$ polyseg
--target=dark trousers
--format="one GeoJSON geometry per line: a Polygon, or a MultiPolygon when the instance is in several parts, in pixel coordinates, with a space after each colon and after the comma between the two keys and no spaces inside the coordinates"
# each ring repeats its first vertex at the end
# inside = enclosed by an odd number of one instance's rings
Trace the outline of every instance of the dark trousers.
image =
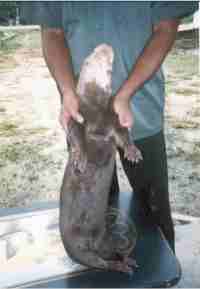
{"type": "MultiPolygon", "coordinates": [[[[119,154],[125,172],[132,188],[134,192],[134,196],[138,204],[140,213],[146,218],[151,218],[155,224],[159,226],[173,251],[175,251],[174,236],[174,228],[172,219],[169,199],[168,182],[168,174],[165,141],[163,131],[155,135],[135,142],[136,145],[140,150],[143,156],[143,160],[137,164],[133,164],[124,158],[124,152],[119,148],[119,154]]],[[[119,187],[116,168],[115,168],[112,185],[111,186],[109,204],[115,203],[119,195],[119,187]]]]}

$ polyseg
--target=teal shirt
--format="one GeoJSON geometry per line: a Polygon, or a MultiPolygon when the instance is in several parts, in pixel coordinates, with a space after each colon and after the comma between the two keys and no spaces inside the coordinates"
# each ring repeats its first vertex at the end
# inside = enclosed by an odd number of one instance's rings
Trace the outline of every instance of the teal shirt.
{"type": "MultiPolygon", "coordinates": [[[[29,24],[39,24],[51,27],[59,27],[64,29],[66,38],[70,48],[74,70],[77,75],[84,60],[93,50],[98,45],[102,43],[106,43],[112,46],[115,54],[112,78],[113,93],[115,93],[128,76],[138,57],[142,52],[145,46],[148,42],[153,32],[153,25],[158,22],[165,19],[179,18],[187,15],[193,13],[198,6],[198,2],[167,2],[163,1],[149,2],[97,2],[93,1],[89,2],[63,1],[65,2],[43,2],[24,4],[24,11],[22,8],[22,18],[29,24]]],[[[130,133],[135,140],[154,135],[163,129],[164,120],[165,87],[162,69],[161,67],[135,94],[131,101],[131,105],[134,116],[134,125],[130,133]]]]}

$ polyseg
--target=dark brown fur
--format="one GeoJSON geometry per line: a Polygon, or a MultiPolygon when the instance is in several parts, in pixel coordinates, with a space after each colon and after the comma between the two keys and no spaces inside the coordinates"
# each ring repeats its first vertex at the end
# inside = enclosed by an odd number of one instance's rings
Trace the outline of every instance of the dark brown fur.
{"type": "Polygon", "coordinates": [[[79,124],[72,119],[69,125],[69,130],[67,139],[69,150],[69,159],[66,167],[61,190],[60,209],[60,229],[63,243],[67,252],[71,258],[77,262],[90,267],[101,269],[114,270],[127,272],[131,271],[131,262],[127,255],[116,259],[118,251],[113,242],[112,238],[106,230],[106,212],[108,204],[108,196],[114,169],[116,151],[117,145],[124,149],[126,157],[132,161],[137,161],[141,158],[141,154],[134,145],[129,143],[128,130],[120,126],[117,117],[112,110],[111,100],[111,96],[102,91],[94,82],[87,85],[87,93],[81,97],[81,101],[80,110],[85,120],[84,124],[79,124]]]}

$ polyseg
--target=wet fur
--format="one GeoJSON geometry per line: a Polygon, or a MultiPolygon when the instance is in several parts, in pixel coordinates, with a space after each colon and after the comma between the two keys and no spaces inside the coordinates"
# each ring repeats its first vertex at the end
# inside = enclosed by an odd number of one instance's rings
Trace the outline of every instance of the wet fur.
{"type": "Polygon", "coordinates": [[[121,256],[120,260],[116,259],[117,248],[114,248],[112,238],[106,231],[106,220],[105,220],[108,203],[108,196],[114,170],[115,158],[117,146],[119,146],[125,150],[125,154],[133,161],[138,161],[141,157],[140,152],[135,148],[134,144],[129,144],[128,130],[120,126],[117,117],[112,109],[112,100],[111,95],[102,90],[94,81],[86,84],[85,94],[80,96],[80,110],[85,120],[84,124],[80,124],[71,119],[67,139],[69,153],[69,157],[65,172],[61,189],[60,202],[60,230],[63,243],[66,250],[70,257],[75,261],[79,263],[93,268],[122,271],[127,272],[130,268],[128,262],[123,261],[122,257],[126,258],[129,256],[121,256]]]}

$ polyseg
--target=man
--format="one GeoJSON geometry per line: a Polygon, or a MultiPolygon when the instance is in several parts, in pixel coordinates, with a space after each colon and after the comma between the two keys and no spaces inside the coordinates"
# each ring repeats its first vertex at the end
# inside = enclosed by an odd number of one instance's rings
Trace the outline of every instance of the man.
{"type": "MultiPolygon", "coordinates": [[[[82,62],[98,44],[105,43],[110,44],[114,50],[115,56],[113,72],[113,87],[114,99],[113,106],[122,126],[130,128],[130,135],[143,154],[143,162],[135,165],[125,160],[121,151],[119,151],[123,166],[135,194],[136,199],[141,209],[147,217],[151,216],[156,224],[160,226],[173,251],[175,251],[174,238],[174,231],[170,208],[168,185],[167,165],[164,136],[163,132],[164,128],[163,120],[164,104],[164,79],[161,67],[162,62],[171,48],[175,40],[180,18],[193,13],[198,6],[198,2],[102,2],[44,2],[24,4],[25,19],[28,23],[41,24],[43,53],[50,72],[55,80],[62,99],[60,121],[65,130],[71,117],[82,123],[83,118],[79,111],[79,99],[75,91],[75,76],[79,73],[82,62]]],[[[115,199],[119,190],[116,171],[115,171],[110,194],[111,202],[115,199]]]]}

